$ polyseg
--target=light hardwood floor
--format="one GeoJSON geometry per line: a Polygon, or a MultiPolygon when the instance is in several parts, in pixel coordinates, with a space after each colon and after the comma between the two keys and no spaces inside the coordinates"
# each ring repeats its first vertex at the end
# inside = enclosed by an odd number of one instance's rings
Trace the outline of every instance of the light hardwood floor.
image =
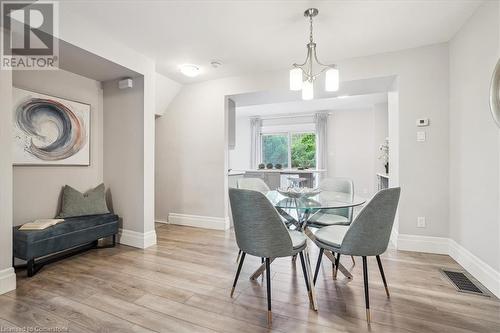
{"type": "MultiPolygon", "coordinates": [[[[247,258],[233,299],[229,294],[236,267],[237,249],[232,232],[213,231],[179,226],[157,225],[158,245],[146,250],[140,250],[121,245],[111,249],[94,250],[45,267],[33,278],[26,278],[24,271],[18,272],[18,289],[0,297],[0,327],[67,327],[70,332],[205,332],[251,333],[268,331],[264,280],[252,282],[247,278],[260,263],[260,258],[247,258]]],[[[372,323],[370,328],[366,325],[360,258],[354,268],[349,257],[343,258],[343,263],[354,273],[354,279],[349,281],[341,276],[336,282],[332,280],[331,267],[325,259],[317,282],[318,313],[310,310],[299,261],[294,265],[289,258],[276,260],[272,265],[273,332],[500,332],[500,303],[497,299],[459,293],[444,279],[438,269],[442,267],[458,268],[457,264],[447,256],[412,253],[389,250],[382,258],[392,297],[387,300],[374,257],[369,259],[369,271],[372,323]]],[[[311,257],[315,262],[317,253],[314,248],[311,257]]]]}

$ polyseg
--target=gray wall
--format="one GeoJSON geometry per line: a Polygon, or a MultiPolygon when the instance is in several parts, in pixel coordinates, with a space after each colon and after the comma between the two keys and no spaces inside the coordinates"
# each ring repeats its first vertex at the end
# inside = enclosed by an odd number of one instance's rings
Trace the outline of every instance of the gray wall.
{"type": "Polygon", "coordinates": [[[62,70],[55,71],[13,71],[13,85],[19,88],[85,103],[91,105],[90,152],[90,166],[14,166],[13,192],[14,196],[14,224],[18,225],[39,218],[53,218],[58,212],[61,188],[67,184],[81,191],[85,191],[101,183],[103,179],[102,134],[103,115],[102,108],[102,93],[99,82],[62,70]]]}
{"type": "Polygon", "coordinates": [[[107,81],[103,85],[104,125],[104,181],[110,190],[114,211],[123,218],[122,229],[143,233],[145,228],[144,201],[144,84],[143,78],[134,78],[134,87],[129,89],[119,90],[117,81],[107,81]]]}
{"type": "Polygon", "coordinates": [[[489,85],[492,73],[499,56],[499,4],[487,1],[462,28],[450,43],[450,230],[451,238],[496,270],[500,270],[499,174],[500,134],[498,127],[494,124],[489,108],[489,85]]]}

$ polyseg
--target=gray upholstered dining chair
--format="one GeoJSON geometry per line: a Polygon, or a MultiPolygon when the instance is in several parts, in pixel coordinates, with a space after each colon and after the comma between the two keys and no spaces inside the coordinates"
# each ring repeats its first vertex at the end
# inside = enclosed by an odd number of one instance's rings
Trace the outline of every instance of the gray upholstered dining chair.
{"type": "Polygon", "coordinates": [[[309,283],[312,282],[311,275],[309,257],[306,250],[307,246],[306,236],[301,232],[288,230],[282,221],[277,211],[268,199],[260,192],[251,190],[239,189],[229,189],[229,194],[231,209],[233,217],[236,240],[238,246],[242,252],[231,292],[232,298],[245,257],[247,254],[263,258],[265,258],[266,268],[267,301],[268,305],[268,324],[270,325],[272,321],[271,302],[271,276],[270,265],[272,260],[279,257],[287,257],[299,254],[301,260],[304,277],[309,296],[311,300],[311,287],[309,283]]]}
{"type": "MultiPolygon", "coordinates": [[[[331,225],[348,225],[352,222],[353,212],[353,207],[348,208],[326,209],[319,212],[312,217],[309,222],[320,227],[331,225]]],[[[326,178],[321,181],[319,188],[323,191],[341,192],[350,195],[352,201],[354,198],[354,185],[352,180],[348,178],[342,178],[326,178]]]]}
{"type": "MultiPolygon", "coordinates": [[[[311,218],[308,223],[312,226],[320,228],[331,225],[350,225],[353,217],[353,210],[352,206],[347,208],[327,209],[319,211],[313,216],[311,218]]],[[[321,181],[319,188],[323,191],[329,191],[345,193],[349,195],[352,201],[354,198],[354,185],[352,179],[337,177],[335,178],[326,178],[321,181]]],[[[338,267],[332,264],[334,280],[336,278],[338,267]]],[[[317,273],[316,271],[315,274],[314,282],[316,281],[317,273]]],[[[354,265],[356,260],[352,257],[351,257],[354,265]]]]}
{"type": "Polygon", "coordinates": [[[317,276],[322,257],[323,251],[327,250],[337,254],[335,267],[338,267],[339,260],[341,255],[361,256],[363,260],[363,270],[367,321],[370,322],[367,258],[369,256],[375,256],[377,260],[378,265],[382,278],[387,296],[390,296],[380,257],[387,249],[400,196],[400,188],[393,188],[385,189],[378,192],[373,197],[359,213],[350,226],[338,225],[328,226],[317,230],[314,234],[315,238],[315,242],[320,248],[320,254],[318,258],[315,275],[317,276]]]}
{"type": "Polygon", "coordinates": [[[271,190],[268,186],[262,179],[258,178],[242,178],[237,180],[237,188],[241,189],[245,189],[258,191],[264,193],[265,193],[271,190]]]}
{"type": "MultiPolygon", "coordinates": [[[[253,190],[261,192],[265,194],[267,192],[271,190],[268,186],[262,179],[258,178],[242,178],[237,180],[237,188],[242,189],[253,190]]],[[[242,253],[241,249],[240,249],[237,256],[236,262],[239,262],[242,253]]],[[[263,258],[262,261],[263,263],[263,258]]]]}

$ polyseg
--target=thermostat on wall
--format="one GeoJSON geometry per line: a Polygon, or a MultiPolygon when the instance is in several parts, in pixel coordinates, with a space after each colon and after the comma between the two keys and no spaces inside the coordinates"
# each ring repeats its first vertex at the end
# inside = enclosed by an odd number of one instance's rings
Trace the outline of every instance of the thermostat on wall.
{"type": "Polygon", "coordinates": [[[418,120],[417,118],[416,124],[418,127],[422,127],[429,126],[429,118],[419,118],[418,120]]]}

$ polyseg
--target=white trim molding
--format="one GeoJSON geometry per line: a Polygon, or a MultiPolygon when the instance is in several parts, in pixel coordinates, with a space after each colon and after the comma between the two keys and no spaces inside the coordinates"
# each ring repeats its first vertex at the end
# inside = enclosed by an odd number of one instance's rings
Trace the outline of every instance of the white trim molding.
{"type": "Polygon", "coordinates": [[[449,255],[490,291],[500,299],[500,273],[487,264],[453,239],[449,239],[449,255]]]}
{"type": "Polygon", "coordinates": [[[138,248],[144,249],[157,244],[156,232],[155,230],[149,231],[145,233],[142,233],[125,229],[120,229],[118,236],[118,243],[138,248]]]}
{"type": "Polygon", "coordinates": [[[399,250],[449,255],[469,273],[497,297],[500,297],[500,273],[487,264],[464,247],[452,239],[440,237],[434,237],[414,235],[404,234],[399,234],[397,240],[397,249],[399,250]]]}
{"type": "Polygon", "coordinates": [[[405,234],[399,234],[397,238],[397,250],[420,252],[438,254],[449,254],[449,239],[447,238],[426,236],[415,235],[405,234]]]}
{"type": "Polygon", "coordinates": [[[171,224],[187,226],[209,229],[220,230],[228,230],[230,226],[229,218],[203,216],[183,214],[174,213],[170,213],[168,217],[168,223],[171,224]]]}
{"type": "Polygon", "coordinates": [[[391,248],[397,249],[398,247],[398,238],[399,234],[397,230],[393,227],[390,237],[390,241],[389,246],[390,244],[391,248]]]}
{"type": "Polygon", "coordinates": [[[168,221],[167,220],[159,219],[155,219],[155,223],[168,224],[168,221]]]}
{"type": "Polygon", "coordinates": [[[0,271],[0,295],[16,289],[16,277],[14,269],[10,266],[9,268],[1,270],[0,271]]]}

